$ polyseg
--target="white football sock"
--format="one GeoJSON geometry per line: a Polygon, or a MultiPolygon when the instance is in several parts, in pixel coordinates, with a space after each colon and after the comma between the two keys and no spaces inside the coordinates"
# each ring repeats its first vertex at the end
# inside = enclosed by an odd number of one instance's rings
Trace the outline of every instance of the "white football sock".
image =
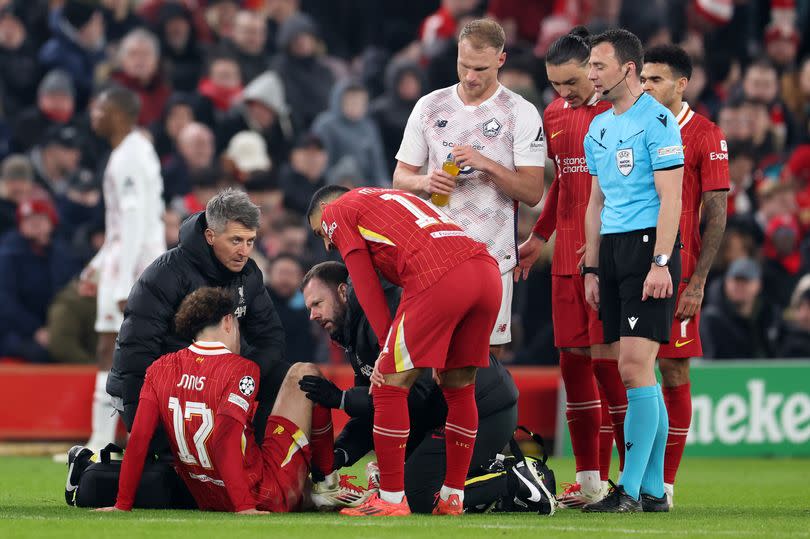
{"type": "Polygon", "coordinates": [[[440,498],[446,501],[450,496],[454,494],[458,495],[460,502],[463,502],[464,496],[464,491],[462,490],[449,487],[442,485],[440,492],[440,498]]]}
{"type": "Polygon", "coordinates": [[[106,390],[106,384],[109,371],[98,371],[96,377],[92,408],[92,432],[91,437],[87,444],[94,452],[97,452],[109,443],[114,442],[118,423],[118,415],[106,390]]]}
{"type": "Polygon", "coordinates": [[[591,494],[598,493],[601,489],[601,480],[599,470],[589,470],[585,471],[576,472],[576,482],[580,484],[583,492],[587,494],[591,494]]]}
{"type": "Polygon", "coordinates": [[[379,491],[379,495],[382,500],[390,503],[397,504],[401,503],[405,495],[405,491],[395,491],[393,492],[389,491],[381,490],[379,491]]]}

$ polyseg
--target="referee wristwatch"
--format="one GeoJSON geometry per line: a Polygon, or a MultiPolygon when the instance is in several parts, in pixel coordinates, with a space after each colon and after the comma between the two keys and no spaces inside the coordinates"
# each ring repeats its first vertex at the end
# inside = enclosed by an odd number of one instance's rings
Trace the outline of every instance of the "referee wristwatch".
{"type": "Polygon", "coordinates": [[[654,256],[653,261],[654,264],[659,267],[665,267],[669,265],[670,258],[669,255],[663,254],[659,254],[654,256]]]}

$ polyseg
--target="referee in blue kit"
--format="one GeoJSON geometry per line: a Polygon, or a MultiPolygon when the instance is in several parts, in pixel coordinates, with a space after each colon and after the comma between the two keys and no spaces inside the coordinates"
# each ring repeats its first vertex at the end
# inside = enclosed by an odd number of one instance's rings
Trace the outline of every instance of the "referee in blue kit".
{"type": "Polygon", "coordinates": [[[660,343],[668,343],[675,306],[674,288],[680,280],[680,242],[678,237],[684,157],[679,127],[670,111],[642,91],[639,77],[643,59],[642,45],[635,35],[623,29],[605,31],[592,39],[589,76],[601,98],[611,102],[614,107],[593,119],[584,141],[586,161],[593,180],[585,221],[586,245],[584,266],[586,298],[593,308],[598,309],[603,325],[605,342],[618,347],[619,369],[627,391],[628,405],[625,421],[625,465],[620,482],[603,500],[582,507],[584,512],[668,511],[663,482],[663,460],[668,431],[668,419],[662,393],[654,374],[655,361],[660,343]]]}

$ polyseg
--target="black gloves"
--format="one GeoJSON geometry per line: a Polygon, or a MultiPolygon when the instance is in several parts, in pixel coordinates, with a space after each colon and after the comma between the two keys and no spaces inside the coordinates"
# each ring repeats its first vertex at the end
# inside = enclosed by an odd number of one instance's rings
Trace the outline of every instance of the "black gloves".
{"type": "Polygon", "coordinates": [[[343,392],[332,382],[322,377],[311,375],[305,375],[299,382],[300,389],[306,393],[306,397],[316,403],[328,408],[340,408],[343,397],[343,392]]]}

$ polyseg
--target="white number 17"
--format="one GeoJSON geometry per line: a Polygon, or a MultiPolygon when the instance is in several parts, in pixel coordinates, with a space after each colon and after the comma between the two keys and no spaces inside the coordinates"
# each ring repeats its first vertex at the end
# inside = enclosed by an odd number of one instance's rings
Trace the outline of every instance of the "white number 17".
{"type": "Polygon", "coordinates": [[[170,396],[168,405],[173,415],[173,428],[178,448],[179,457],[182,462],[193,465],[199,465],[208,469],[214,468],[205,445],[214,427],[214,420],[212,411],[204,403],[196,402],[186,402],[185,412],[183,412],[182,406],[178,398],[170,396]],[[201,416],[202,422],[193,437],[194,444],[199,462],[190,451],[185,436],[185,422],[191,419],[195,415],[201,416]]]}

